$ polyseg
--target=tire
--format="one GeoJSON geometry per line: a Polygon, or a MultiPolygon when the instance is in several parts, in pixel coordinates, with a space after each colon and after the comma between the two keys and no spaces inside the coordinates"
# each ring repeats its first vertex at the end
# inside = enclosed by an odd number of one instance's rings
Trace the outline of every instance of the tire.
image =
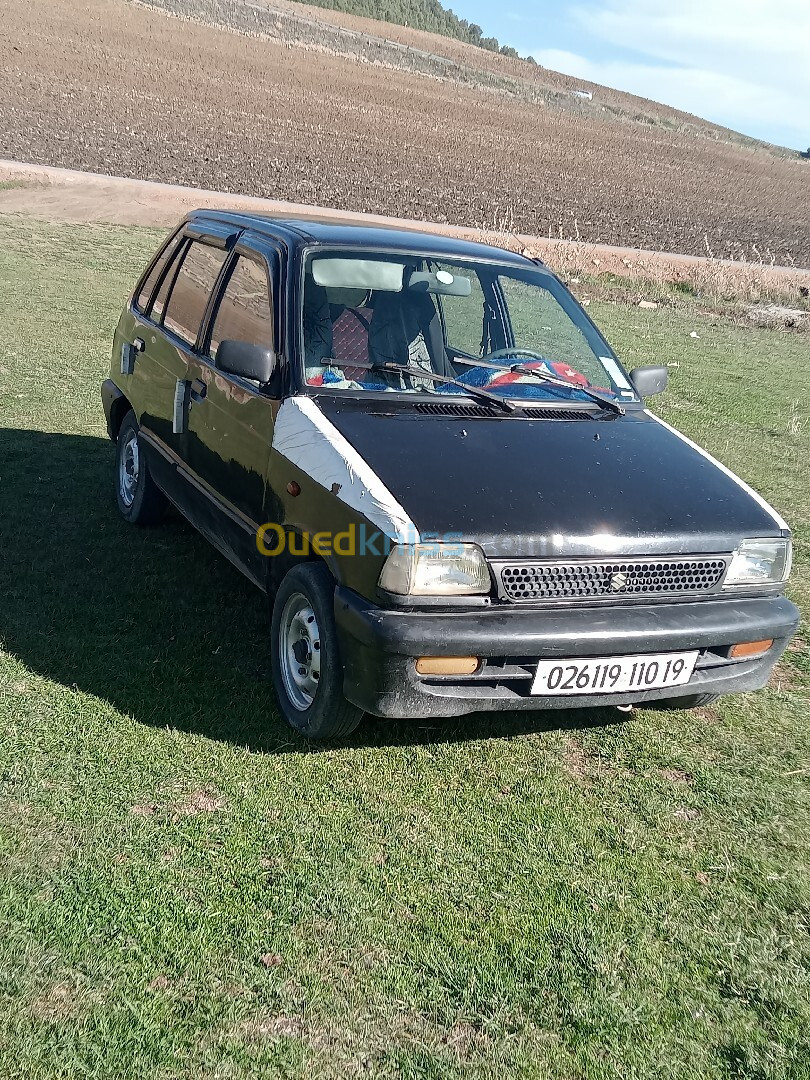
{"type": "Polygon", "coordinates": [[[282,580],[274,601],[271,624],[271,663],[274,683],[281,711],[292,728],[306,737],[317,740],[338,738],[353,732],[363,718],[363,712],[343,697],[343,671],[333,613],[334,580],[323,563],[305,563],[293,567],[282,580]]]}
{"type": "Polygon", "coordinates": [[[141,451],[138,437],[139,429],[134,413],[130,410],[123,419],[116,443],[116,496],[119,512],[127,522],[140,526],[148,526],[161,521],[168,501],[151,476],[146,459],[141,451]]]}
{"type": "Polygon", "coordinates": [[[705,693],[659,700],[640,705],[639,708],[647,708],[655,710],[689,710],[704,707],[716,701],[722,695],[705,693]]]}

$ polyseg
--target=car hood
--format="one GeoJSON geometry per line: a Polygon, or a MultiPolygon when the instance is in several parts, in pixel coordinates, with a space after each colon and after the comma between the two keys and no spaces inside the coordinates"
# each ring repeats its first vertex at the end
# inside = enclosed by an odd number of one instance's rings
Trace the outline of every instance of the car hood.
{"type": "Polygon", "coordinates": [[[645,410],[606,420],[590,413],[587,419],[482,418],[423,415],[411,404],[386,409],[320,398],[319,408],[376,474],[410,518],[423,538],[447,537],[479,543],[489,557],[600,557],[611,553],[632,555],[726,552],[746,537],[779,535],[785,524],[760,497],[720,464],[645,410]]]}

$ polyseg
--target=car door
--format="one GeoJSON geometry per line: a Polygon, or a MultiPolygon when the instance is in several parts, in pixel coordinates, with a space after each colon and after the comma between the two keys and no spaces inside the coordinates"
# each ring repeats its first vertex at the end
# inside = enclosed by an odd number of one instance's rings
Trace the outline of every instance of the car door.
{"type": "Polygon", "coordinates": [[[151,450],[150,461],[157,480],[184,512],[193,515],[195,495],[187,483],[184,439],[187,423],[191,378],[189,368],[215,286],[228,259],[231,235],[235,238],[235,231],[205,234],[190,225],[185,231],[182,249],[157,289],[151,310],[151,325],[144,340],[144,355],[148,357],[149,409],[141,419],[141,435],[151,450]]]}
{"type": "Polygon", "coordinates": [[[192,482],[203,496],[202,519],[194,521],[209,539],[261,587],[265,585],[266,571],[256,545],[256,530],[264,520],[265,495],[274,419],[279,403],[255,382],[222,371],[216,364],[217,349],[223,340],[236,340],[279,351],[273,282],[278,279],[279,253],[269,246],[260,251],[243,244],[237,245],[221,279],[209,313],[207,334],[189,367],[191,386],[186,452],[192,482]]]}
{"type": "Polygon", "coordinates": [[[142,433],[142,444],[149,459],[150,468],[160,485],[173,495],[177,480],[176,471],[165,455],[158,452],[157,447],[170,442],[172,425],[172,402],[175,384],[182,369],[179,357],[163,347],[160,326],[167,296],[175,275],[190,242],[182,228],[163,247],[137,289],[131,308],[131,318],[123,321],[121,372],[132,376],[128,394],[136,409],[142,433]]]}

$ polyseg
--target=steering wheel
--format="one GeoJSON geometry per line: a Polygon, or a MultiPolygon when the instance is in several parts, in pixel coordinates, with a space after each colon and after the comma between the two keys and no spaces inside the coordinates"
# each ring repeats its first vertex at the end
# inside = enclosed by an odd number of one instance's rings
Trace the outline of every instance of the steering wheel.
{"type": "Polygon", "coordinates": [[[542,361],[547,360],[543,355],[533,350],[525,348],[504,348],[492,352],[483,357],[484,360],[491,360],[505,358],[511,356],[525,356],[542,361]]]}

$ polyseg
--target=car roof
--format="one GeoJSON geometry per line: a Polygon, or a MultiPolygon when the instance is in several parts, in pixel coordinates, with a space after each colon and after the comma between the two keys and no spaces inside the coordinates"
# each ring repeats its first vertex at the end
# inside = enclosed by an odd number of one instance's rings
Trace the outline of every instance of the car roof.
{"type": "Polygon", "coordinates": [[[360,222],[344,222],[318,218],[300,218],[258,213],[240,213],[201,209],[187,214],[187,219],[203,227],[206,221],[225,223],[260,234],[285,240],[289,247],[320,245],[335,245],[349,247],[369,247],[404,253],[416,253],[440,258],[485,259],[523,268],[538,266],[540,262],[496,246],[404,227],[373,225],[360,222]]]}

